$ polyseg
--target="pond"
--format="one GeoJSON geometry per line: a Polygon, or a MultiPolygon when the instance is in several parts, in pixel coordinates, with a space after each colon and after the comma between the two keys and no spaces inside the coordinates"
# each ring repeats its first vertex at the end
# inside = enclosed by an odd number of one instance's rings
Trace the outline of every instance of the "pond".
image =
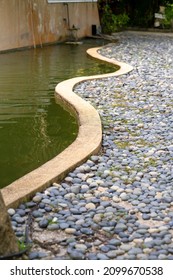
{"type": "Polygon", "coordinates": [[[0,54],[0,188],[2,188],[20,177],[38,167],[61,152],[75,140],[78,130],[78,126],[74,117],[66,110],[56,103],[54,95],[54,89],[57,83],[63,80],[77,76],[88,75],[111,72],[116,70],[112,66],[89,59],[86,53],[87,48],[98,46],[104,44],[101,40],[86,40],[80,45],[62,44],[54,45],[36,49],[30,49],[26,50],[0,54]]]}

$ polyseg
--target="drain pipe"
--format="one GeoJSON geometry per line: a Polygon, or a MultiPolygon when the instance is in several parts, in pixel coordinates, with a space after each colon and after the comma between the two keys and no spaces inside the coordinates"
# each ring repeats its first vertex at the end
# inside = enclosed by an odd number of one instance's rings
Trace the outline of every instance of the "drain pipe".
{"type": "Polygon", "coordinates": [[[69,11],[69,7],[68,3],[64,3],[64,4],[67,8],[67,20],[68,28],[70,28],[70,24],[69,11]]]}

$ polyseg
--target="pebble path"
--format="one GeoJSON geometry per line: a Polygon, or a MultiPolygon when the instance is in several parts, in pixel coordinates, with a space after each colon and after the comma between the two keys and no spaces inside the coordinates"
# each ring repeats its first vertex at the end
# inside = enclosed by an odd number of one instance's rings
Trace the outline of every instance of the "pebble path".
{"type": "Polygon", "coordinates": [[[30,218],[32,230],[31,234],[32,246],[26,258],[33,259],[69,259],[106,260],[110,259],[125,260],[169,260],[173,258],[173,110],[173,38],[151,35],[139,35],[127,33],[119,33],[118,42],[109,44],[98,51],[104,56],[124,62],[133,66],[134,70],[126,75],[83,82],[75,86],[75,92],[80,95],[97,108],[103,123],[103,139],[102,150],[99,155],[92,156],[88,161],[74,170],[59,184],[55,183],[44,192],[36,194],[31,201],[21,205],[18,209],[12,209],[8,210],[17,237],[22,239],[25,231],[28,218],[30,218]]]}

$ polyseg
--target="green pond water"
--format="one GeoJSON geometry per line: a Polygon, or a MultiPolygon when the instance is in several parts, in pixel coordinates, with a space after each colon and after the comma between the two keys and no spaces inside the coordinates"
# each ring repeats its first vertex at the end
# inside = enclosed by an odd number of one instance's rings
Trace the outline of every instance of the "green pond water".
{"type": "Polygon", "coordinates": [[[74,117],[66,110],[55,101],[54,90],[56,84],[63,80],[77,76],[104,73],[115,71],[115,69],[108,65],[89,58],[85,52],[89,48],[105,44],[99,40],[86,40],[80,45],[73,45],[61,44],[35,49],[0,54],[0,189],[41,165],[58,154],[73,142],[77,136],[78,126],[74,117]]]}

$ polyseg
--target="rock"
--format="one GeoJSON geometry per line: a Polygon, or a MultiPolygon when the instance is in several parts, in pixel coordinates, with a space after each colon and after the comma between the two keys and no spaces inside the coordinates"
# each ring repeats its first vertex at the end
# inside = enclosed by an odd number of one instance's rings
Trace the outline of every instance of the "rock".
{"type": "Polygon", "coordinates": [[[70,258],[74,260],[83,260],[85,258],[84,254],[80,251],[76,250],[72,250],[69,255],[70,255],[70,258]]]}
{"type": "Polygon", "coordinates": [[[47,227],[49,223],[50,222],[46,219],[42,219],[39,223],[39,227],[42,228],[47,228],[47,227]]]}
{"type": "Polygon", "coordinates": [[[50,230],[58,230],[59,228],[59,224],[50,224],[46,227],[50,230]]]}
{"type": "Polygon", "coordinates": [[[76,249],[84,252],[87,250],[87,246],[83,244],[76,244],[75,247],[76,249]]]}
{"type": "Polygon", "coordinates": [[[98,253],[97,255],[97,259],[102,260],[108,260],[109,259],[108,256],[104,255],[106,254],[98,253]]]}
{"type": "Polygon", "coordinates": [[[65,229],[69,228],[69,224],[67,223],[60,223],[59,227],[61,228],[59,229],[65,229]]]}
{"type": "Polygon", "coordinates": [[[65,231],[65,233],[69,234],[73,234],[77,231],[76,230],[75,228],[66,228],[65,231]]]}
{"type": "Polygon", "coordinates": [[[140,248],[134,248],[136,247],[132,248],[128,251],[129,256],[130,254],[134,255],[141,254],[142,253],[142,249],[140,248]]]}
{"type": "Polygon", "coordinates": [[[43,200],[42,198],[42,203],[46,204],[50,204],[51,202],[51,200],[46,198],[44,198],[43,200]]]}
{"type": "Polygon", "coordinates": [[[44,258],[48,256],[48,254],[44,252],[38,252],[38,257],[39,259],[44,258]]]}
{"type": "Polygon", "coordinates": [[[111,250],[113,251],[110,251],[106,254],[108,258],[113,259],[115,259],[117,256],[116,250],[111,250]]]}
{"type": "Polygon", "coordinates": [[[128,228],[127,227],[126,225],[122,223],[118,223],[115,227],[115,232],[118,233],[122,231],[124,231],[128,228]]]}
{"type": "Polygon", "coordinates": [[[34,210],[32,213],[32,216],[35,218],[43,217],[43,213],[42,212],[38,210],[34,210]]]}
{"type": "Polygon", "coordinates": [[[109,240],[108,244],[117,246],[121,245],[121,241],[118,239],[112,239],[110,240],[109,240]]]}
{"type": "Polygon", "coordinates": [[[147,214],[143,214],[142,217],[144,220],[149,220],[150,218],[151,217],[147,214]]]}
{"type": "Polygon", "coordinates": [[[125,193],[124,192],[120,194],[120,199],[121,197],[122,201],[127,201],[129,198],[129,196],[125,193]]]}
{"type": "Polygon", "coordinates": [[[24,217],[26,213],[26,211],[22,209],[18,209],[17,211],[17,215],[18,214],[22,217],[24,217]]]}
{"type": "Polygon", "coordinates": [[[15,220],[18,224],[24,224],[25,223],[25,219],[21,217],[16,217],[15,220]]]}
{"type": "Polygon", "coordinates": [[[42,196],[38,195],[37,195],[35,196],[34,196],[32,200],[34,201],[32,202],[38,203],[42,200],[42,196]]]}
{"type": "Polygon", "coordinates": [[[29,255],[29,259],[32,260],[40,258],[39,257],[39,252],[31,252],[29,255]]]}
{"type": "Polygon", "coordinates": [[[91,210],[96,208],[95,204],[93,203],[87,203],[85,207],[87,208],[85,209],[91,210]]]}
{"type": "Polygon", "coordinates": [[[78,194],[80,191],[80,185],[76,186],[72,186],[71,188],[71,192],[74,194],[78,194]]]}
{"type": "Polygon", "coordinates": [[[13,216],[15,214],[15,210],[13,208],[9,208],[7,211],[10,216],[13,216]]]}
{"type": "Polygon", "coordinates": [[[94,233],[93,230],[92,230],[89,228],[81,228],[81,230],[80,230],[82,234],[91,235],[95,234],[94,233]]]}

